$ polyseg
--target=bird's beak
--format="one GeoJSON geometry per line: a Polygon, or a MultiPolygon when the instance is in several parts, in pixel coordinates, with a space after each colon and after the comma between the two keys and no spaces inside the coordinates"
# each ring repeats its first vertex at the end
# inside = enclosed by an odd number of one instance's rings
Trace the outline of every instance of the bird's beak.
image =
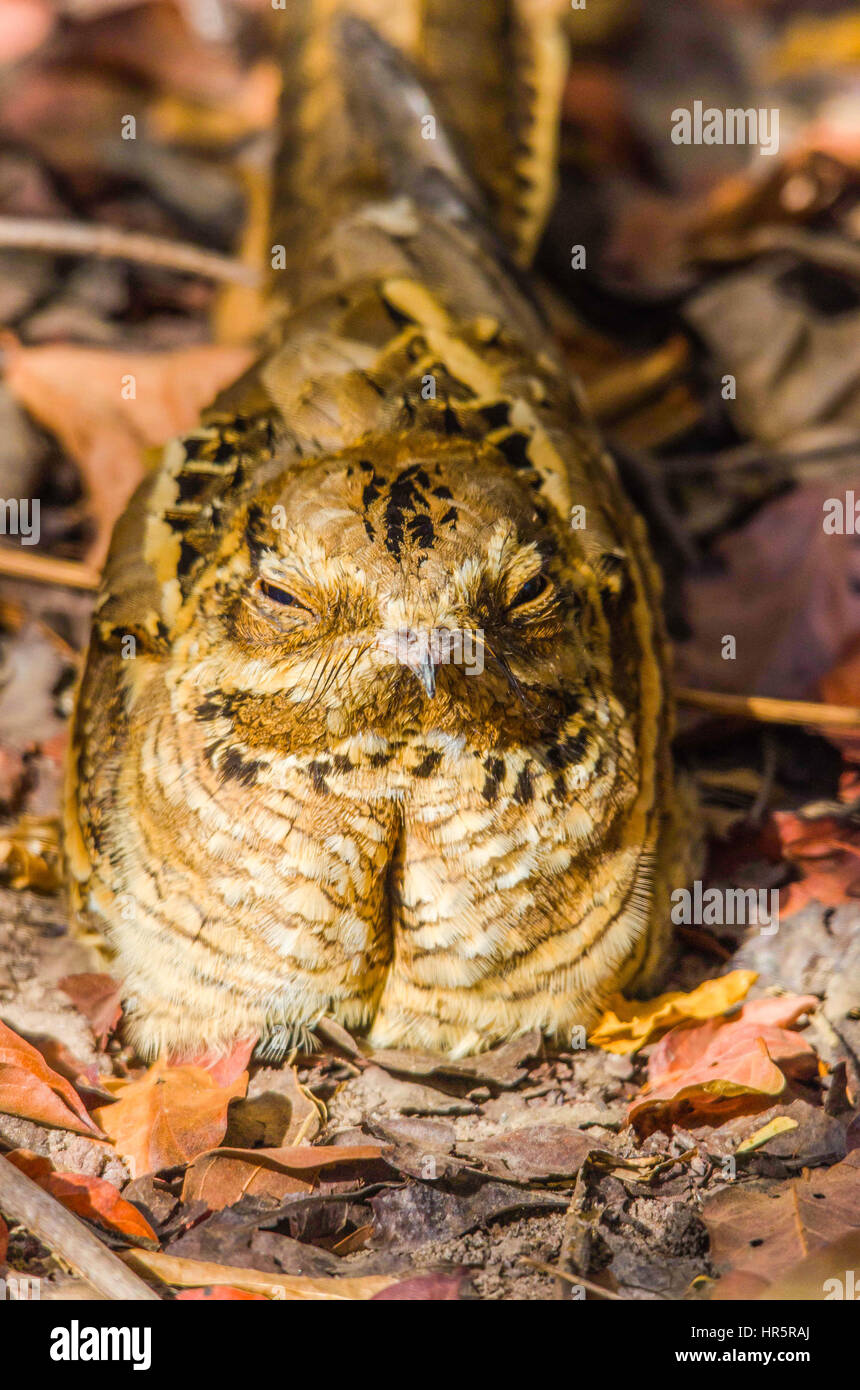
{"type": "Polygon", "coordinates": [[[429,651],[419,662],[406,662],[409,668],[421,684],[428,698],[433,698],[436,692],[435,664],[429,651]]]}
{"type": "Polygon", "coordinates": [[[396,663],[408,669],[416,678],[428,698],[434,698],[436,691],[436,667],[443,658],[438,641],[434,643],[431,631],[405,628],[383,633],[377,640],[377,645],[394,659],[396,663]]]}

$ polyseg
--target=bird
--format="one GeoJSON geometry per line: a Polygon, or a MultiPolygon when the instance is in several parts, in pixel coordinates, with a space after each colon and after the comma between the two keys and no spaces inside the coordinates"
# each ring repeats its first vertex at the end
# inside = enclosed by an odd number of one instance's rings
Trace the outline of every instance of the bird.
{"type": "Polygon", "coordinates": [[[255,364],[215,399],[194,429],[169,444],[114,527],[73,719],[65,786],[64,855],[74,921],[104,937],[122,981],[127,1034],[141,1057],[197,1055],[253,1039],[267,1056],[283,1055],[329,1016],[377,1047],[468,1055],[536,1030],[558,1046],[579,1045],[614,993],[655,989],[670,953],[669,896],[688,871],[689,816],[671,765],[673,716],[659,578],[645,531],[551,335],[528,269],[551,199],[565,45],[550,11],[527,0],[402,0],[288,0],[273,12],[284,73],[273,176],[271,312],[255,364]]]}

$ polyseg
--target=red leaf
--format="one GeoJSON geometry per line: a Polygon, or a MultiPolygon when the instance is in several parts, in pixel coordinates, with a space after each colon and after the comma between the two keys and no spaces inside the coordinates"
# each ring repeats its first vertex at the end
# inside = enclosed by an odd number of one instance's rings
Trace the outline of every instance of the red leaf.
{"type": "Polygon", "coordinates": [[[101,1178],[57,1171],[51,1160],[24,1149],[17,1149],[6,1155],[7,1160],[53,1196],[66,1208],[81,1217],[135,1242],[142,1241],[157,1247],[159,1243],[156,1233],[136,1207],[124,1199],[113,1185],[101,1178]]]}
{"type": "Polygon", "coordinates": [[[168,1061],[170,1067],[193,1066],[206,1070],[218,1086],[229,1086],[245,1071],[259,1035],[256,1034],[250,1037],[237,1040],[229,1052],[215,1051],[193,1054],[170,1054],[168,1061]]]}
{"type": "Polygon", "coordinates": [[[38,1051],[0,1021],[0,1111],[45,1124],[74,1131],[89,1136],[104,1137],[87,1113],[82,1101],[68,1081],[52,1070],[38,1051]]]}
{"type": "Polygon", "coordinates": [[[819,1003],[814,996],[788,996],[750,1001],[731,1019],[710,1019],[697,1026],[674,1027],[656,1046],[649,1061],[649,1080],[629,1109],[628,1118],[647,1130],[671,1123],[682,1113],[687,1124],[695,1117],[706,1122],[760,1109],[785,1089],[785,1073],[801,1076],[816,1072],[815,1052],[802,1036],[785,1028],[819,1003]]]}

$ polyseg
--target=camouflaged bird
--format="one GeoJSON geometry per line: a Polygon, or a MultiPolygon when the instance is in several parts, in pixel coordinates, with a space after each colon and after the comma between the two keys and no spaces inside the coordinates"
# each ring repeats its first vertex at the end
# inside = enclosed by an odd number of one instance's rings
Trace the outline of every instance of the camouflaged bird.
{"type": "Polygon", "coordinates": [[[652,984],[666,952],[669,891],[681,875],[658,585],[642,528],[557,356],[523,270],[551,195],[555,123],[565,55],[550,19],[504,0],[400,0],[400,4],[291,0],[277,15],[286,62],[275,186],[274,324],[258,364],[214,402],[195,431],[170,445],[115,527],[76,711],[66,814],[66,860],[77,912],[106,935],[123,976],[132,1037],[142,1054],[202,1052],[256,1034],[275,1052],[329,1014],[381,1046],[472,1052],[536,1027],[560,1041],[592,1023],[609,991],[652,984]]]}

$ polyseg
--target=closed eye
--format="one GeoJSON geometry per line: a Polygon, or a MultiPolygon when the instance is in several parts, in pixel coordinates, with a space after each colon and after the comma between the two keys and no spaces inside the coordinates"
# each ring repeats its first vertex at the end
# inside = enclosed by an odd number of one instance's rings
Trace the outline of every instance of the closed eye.
{"type": "Polygon", "coordinates": [[[308,612],[310,611],[305,604],[301,603],[293,594],[265,579],[259,579],[259,590],[270,600],[283,606],[294,606],[308,612]]]}
{"type": "Polygon", "coordinates": [[[544,573],[538,573],[526,582],[517,592],[509,604],[510,609],[522,607],[534,601],[546,591],[549,581],[544,573]]]}

